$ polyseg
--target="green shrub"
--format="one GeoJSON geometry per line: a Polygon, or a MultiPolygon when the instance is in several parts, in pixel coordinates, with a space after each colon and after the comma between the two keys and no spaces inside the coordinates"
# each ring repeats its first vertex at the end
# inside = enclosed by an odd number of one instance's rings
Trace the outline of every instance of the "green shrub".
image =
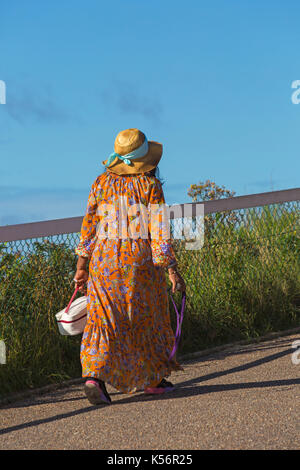
{"type": "MultiPolygon", "coordinates": [[[[179,355],[236,340],[253,338],[269,332],[299,326],[300,306],[300,258],[299,211],[283,207],[279,214],[277,206],[265,206],[261,210],[249,209],[246,214],[247,218],[243,222],[241,213],[211,214],[206,217],[204,248],[197,251],[185,250],[185,240],[173,239],[179,266],[187,286],[187,299],[179,355]]],[[[31,251],[10,252],[7,244],[0,245],[0,339],[4,340],[7,348],[7,363],[0,366],[0,396],[82,375],[79,355],[81,337],[64,337],[59,334],[54,315],[67,305],[74,287],[72,281],[76,266],[74,251],[67,243],[55,243],[48,240],[33,243],[31,251]]],[[[170,301],[172,327],[176,328],[173,305],[170,301]]],[[[180,307],[180,293],[175,293],[174,299],[180,307]]]]}

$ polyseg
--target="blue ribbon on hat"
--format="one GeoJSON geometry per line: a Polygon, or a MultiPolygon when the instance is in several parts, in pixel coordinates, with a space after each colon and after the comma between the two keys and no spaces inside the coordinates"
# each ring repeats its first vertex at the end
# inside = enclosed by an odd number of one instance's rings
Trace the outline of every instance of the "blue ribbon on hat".
{"type": "Polygon", "coordinates": [[[145,135],[145,139],[142,145],[136,149],[129,153],[123,156],[115,152],[110,155],[106,164],[105,163],[105,167],[108,167],[116,157],[117,157],[125,163],[125,164],[130,165],[131,163],[131,159],[139,158],[144,156],[147,154],[148,150],[148,141],[145,135]]]}

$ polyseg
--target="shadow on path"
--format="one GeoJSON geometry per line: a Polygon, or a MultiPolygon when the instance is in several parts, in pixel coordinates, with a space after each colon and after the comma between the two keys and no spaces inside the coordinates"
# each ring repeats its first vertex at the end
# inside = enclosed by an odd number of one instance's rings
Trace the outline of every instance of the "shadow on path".
{"type": "MultiPolygon", "coordinates": [[[[275,360],[292,353],[295,349],[289,349],[227,370],[212,373],[199,377],[194,378],[180,383],[179,388],[177,388],[170,394],[158,396],[145,395],[141,393],[137,395],[128,396],[115,401],[112,406],[117,405],[136,402],[141,402],[163,400],[169,400],[210,393],[223,392],[234,390],[246,389],[263,388],[279,386],[295,385],[300,384],[300,378],[267,381],[209,385],[194,385],[202,382],[230,374],[241,371],[244,371],[275,360]]],[[[34,421],[13,426],[0,430],[0,436],[12,432],[29,428],[35,426],[52,422],[94,411],[107,406],[106,404],[98,406],[90,406],[77,410],[59,414],[48,418],[39,419],[34,421]]],[[[45,403],[54,403],[65,400],[52,400],[45,403]]],[[[86,397],[69,399],[65,401],[79,400],[86,397]]]]}
{"type": "Polygon", "coordinates": [[[233,356],[243,355],[243,354],[259,352],[260,351],[267,352],[267,350],[283,348],[284,347],[291,347],[293,341],[296,341],[296,339],[292,340],[283,338],[284,339],[279,339],[274,343],[273,341],[271,344],[267,343],[251,343],[247,345],[241,345],[233,346],[227,349],[213,352],[204,356],[197,357],[188,359],[184,362],[187,364],[199,363],[204,362],[208,362],[212,360],[222,360],[228,357],[233,356]]]}

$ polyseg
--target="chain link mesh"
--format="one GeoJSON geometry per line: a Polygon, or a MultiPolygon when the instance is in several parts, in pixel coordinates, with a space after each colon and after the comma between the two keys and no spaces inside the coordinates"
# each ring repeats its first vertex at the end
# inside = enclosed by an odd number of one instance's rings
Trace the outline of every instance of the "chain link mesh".
{"type": "MultiPolygon", "coordinates": [[[[172,229],[177,258],[187,286],[187,307],[189,321],[185,321],[190,331],[185,330],[181,346],[186,350],[192,351],[199,346],[210,346],[237,339],[254,337],[265,333],[298,325],[300,310],[300,239],[299,200],[287,203],[273,204],[259,207],[219,212],[210,214],[204,216],[204,246],[199,250],[185,250],[185,239],[181,235],[182,220],[178,219],[174,220],[172,229]]],[[[193,218],[189,222],[200,227],[201,219],[193,218]]]]}
{"type": "MultiPolygon", "coordinates": [[[[187,241],[182,229],[182,222],[194,230],[201,230],[203,219],[197,217],[170,220],[171,234],[180,272],[185,280],[187,288],[186,308],[179,352],[190,352],[236,339],[243,339],[298,325],[300,310],[300,257],[299,201],[275,204],[247,209],[216,212],[204,216],[204,244],[200,250],[186,250],[187,241]]],[[[79,360],[74,364],[74,354],[79,356],[80,338],[61,337],[57,330],[54,314],[66,306],[74,287],[73,280],[77,259],[74,250],[79,241],[80,233],[73,233],[39,238],[0,243],[0,336],[6,343],[10,360],[12,376],[26,377],[27,386],[39,383],[39,377],[43,376],[39,368],[43,365],[48,382],[57,378],[81,375],[79,360]]],[[[175,329],[175,317],[172,304],[170,301],[171,322],[175,329]]],[[[179,306],[181,294],[175,293],[174,298],[179,306]]],[[[4,369],[0,365],[0,380],[4,369]]]]}

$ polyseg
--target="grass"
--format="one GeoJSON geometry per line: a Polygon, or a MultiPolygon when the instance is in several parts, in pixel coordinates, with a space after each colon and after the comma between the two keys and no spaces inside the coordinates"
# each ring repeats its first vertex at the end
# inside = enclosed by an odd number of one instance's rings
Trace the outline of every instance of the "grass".
{"type": "MultiPolygon", "coordinates": [[[[264,206],[261,210],[250,209],[243,213],[225,213],[205,216],[205,240],[203,248],[198,251],[185,250],[185,240],[173,239],[180,270],[187,284],[187,300],[179,354],[188,353],[233,341],[252,338],[271,332],[299,326],[300,308],[300,257],[299,212],[297,205],[291,210],[285,205],[264,206]]],[[[7,363],[0,366],[0,398],[12,393],[80,376],[81,368],[79,359],[80,337],[64,337],[59,334],[54,315],[67,304],[73,288],[72,283],[76,262],[73,249],[66,242],[55,243],[50,240],[34,242],[26,253],[18,252],[9,253],[7,244],[0,247],[0,339],[4,340],[7,348],[7,363]]],[[[173,307],[170,301],[172,325],[176,328],[173,307]]],[[[173,296],[179,307],[181,295],[177,293],[173,296]]]]}
{"type": "Polygon", "coordinates": [[[54,314],[66,305],[72,290],[71,281],[74,275],[76,262],[73,252],[63,244],[52,244],[47,241],[34,244],[32,252],[24,258],[18,254],[2,254],[0,266],[0,293],[1,305],[0,328],[0,338],[4,340],[7,348],[7,363],[0,366],[0,397],[10,393],[80,376],[81,372],[79,357],[80,337],[65,337],[58,334],[54,314]]]}
{"type": "MultiPolygon", "coordinates": [[[[224,219],[219,226],[215,223],[205,240],[204,247],[198,251],[184,251],[184,242],[177,241],[177,257],[187,285],[187,302],[180,350],[185,353],[238,340],[254,338],[272,332],[299,326],[300,312],[300,256],[299,215],[297,210],[293,211],[283,210],[279,216],[276,207],[264,206],[261,212],[253,210],[247,211],[248,222],[237,228],[235,224],[224,224],[224,219]]],[[[208,223],[210,229],[213,224],[208,223]]],[[[181,300],[178,295],[177,302],[181,300]]]]}

